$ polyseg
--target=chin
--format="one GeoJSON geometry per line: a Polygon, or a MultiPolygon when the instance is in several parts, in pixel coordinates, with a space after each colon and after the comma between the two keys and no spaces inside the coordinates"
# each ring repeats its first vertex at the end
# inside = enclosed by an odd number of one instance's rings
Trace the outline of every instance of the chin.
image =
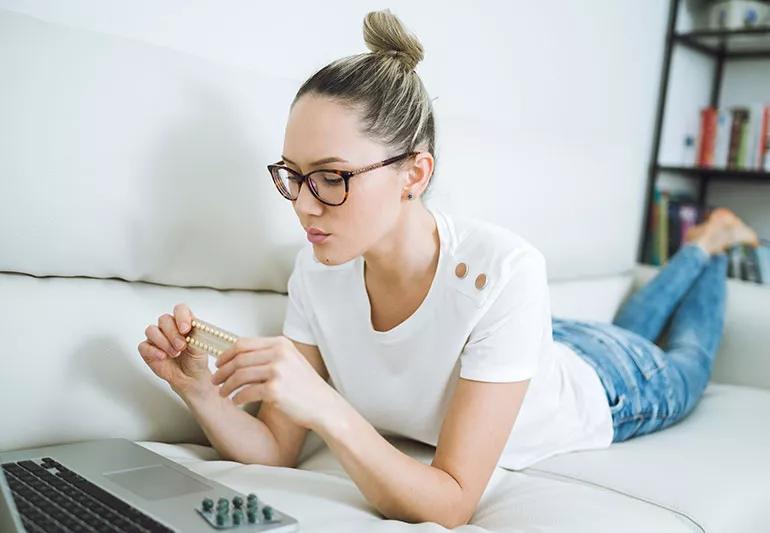
{"type": "Polygon", "coordinates": [[[317,261],[325,265],[332,266],[340,265],[350,261],[354,257],[340,257],[336,254],[327,252],[322,245],[313,244],[313,253],[317,261]]]}

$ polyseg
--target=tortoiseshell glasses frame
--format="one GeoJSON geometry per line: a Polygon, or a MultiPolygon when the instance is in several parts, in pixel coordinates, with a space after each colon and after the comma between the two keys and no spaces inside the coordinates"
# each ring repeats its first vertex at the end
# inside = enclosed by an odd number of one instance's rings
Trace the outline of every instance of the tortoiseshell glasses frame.
{"type": "Polygon", "coordinates": [[[326,205],[333,206],[343,205],[348,196],[350,178],[365,172],[388,165],[406,158],[421,153],[417,151],[410,151],[355,170],[319,169],[303,174],[283,165],[283,160],[266,166],[279,192],[287,199],[293,201],[297,199],[304,181],[308,181],[309,188],[314,197],[326,205]],[[344,195],[341,200],[337,202],[322,198],[318,185],[310,176],[322,172],[335,174],[344,181],[344,195]],[[296,190],[296,194],[293,195],[285,183],[281,175],[282,171],[289,179],[289,175],[300,183],[296,190]]]}

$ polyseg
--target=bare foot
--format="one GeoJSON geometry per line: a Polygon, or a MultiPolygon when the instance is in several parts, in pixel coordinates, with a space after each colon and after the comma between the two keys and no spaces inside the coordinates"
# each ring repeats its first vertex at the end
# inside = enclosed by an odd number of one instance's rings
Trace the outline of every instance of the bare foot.
{"type": "Polygon", "coordinates": [[[711,212],[706,221],[691,228],[686,232],[685,242],[693,242],[699,245],[710,254],[722,252],[728,248],[740,243],[748,244],[754,247],[759,247],[759,240],[755,231],[748,226],[730,210],[726,208],[718,207],[711,212]]]}

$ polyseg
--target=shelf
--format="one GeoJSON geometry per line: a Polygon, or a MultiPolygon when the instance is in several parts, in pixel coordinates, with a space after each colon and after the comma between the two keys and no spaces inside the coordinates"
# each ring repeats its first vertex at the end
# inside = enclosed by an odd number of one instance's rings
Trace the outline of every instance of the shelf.
{"type": "Polygon", "coordinates": [[[688,167],[678,166],[656,165],[655,170],[659,172],[670,172],[690,176],[695,178],[726,181],[754,181],[770,183],[770,172],[758,170],[732,169],[701,167],[688,167]]]}
{"type": "Polygon", "coordinates": [[[770,26],[734,30],[696,30],[685,32],[676,32],[672,35],[674,40],[690,48],[711,56],[716,56],[723,54],[725,58],[736,59],[770,58],[770,26]]]}

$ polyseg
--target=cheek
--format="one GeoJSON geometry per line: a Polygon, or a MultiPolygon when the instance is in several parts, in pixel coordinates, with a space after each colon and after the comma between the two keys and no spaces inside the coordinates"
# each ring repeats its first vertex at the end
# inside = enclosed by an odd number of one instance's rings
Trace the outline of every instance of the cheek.
{"type": "Polygon", "coordinates": [[[359,183],[354,184],[351,180],[347,202],[358,211],[360,209],[367,213],[375,211],[388,210],[398,205],[400,200],[400,186],[398,181],[394,177],[371,176],[369,180],[365,174],[352,180],[359,179],[359,183]]]}

